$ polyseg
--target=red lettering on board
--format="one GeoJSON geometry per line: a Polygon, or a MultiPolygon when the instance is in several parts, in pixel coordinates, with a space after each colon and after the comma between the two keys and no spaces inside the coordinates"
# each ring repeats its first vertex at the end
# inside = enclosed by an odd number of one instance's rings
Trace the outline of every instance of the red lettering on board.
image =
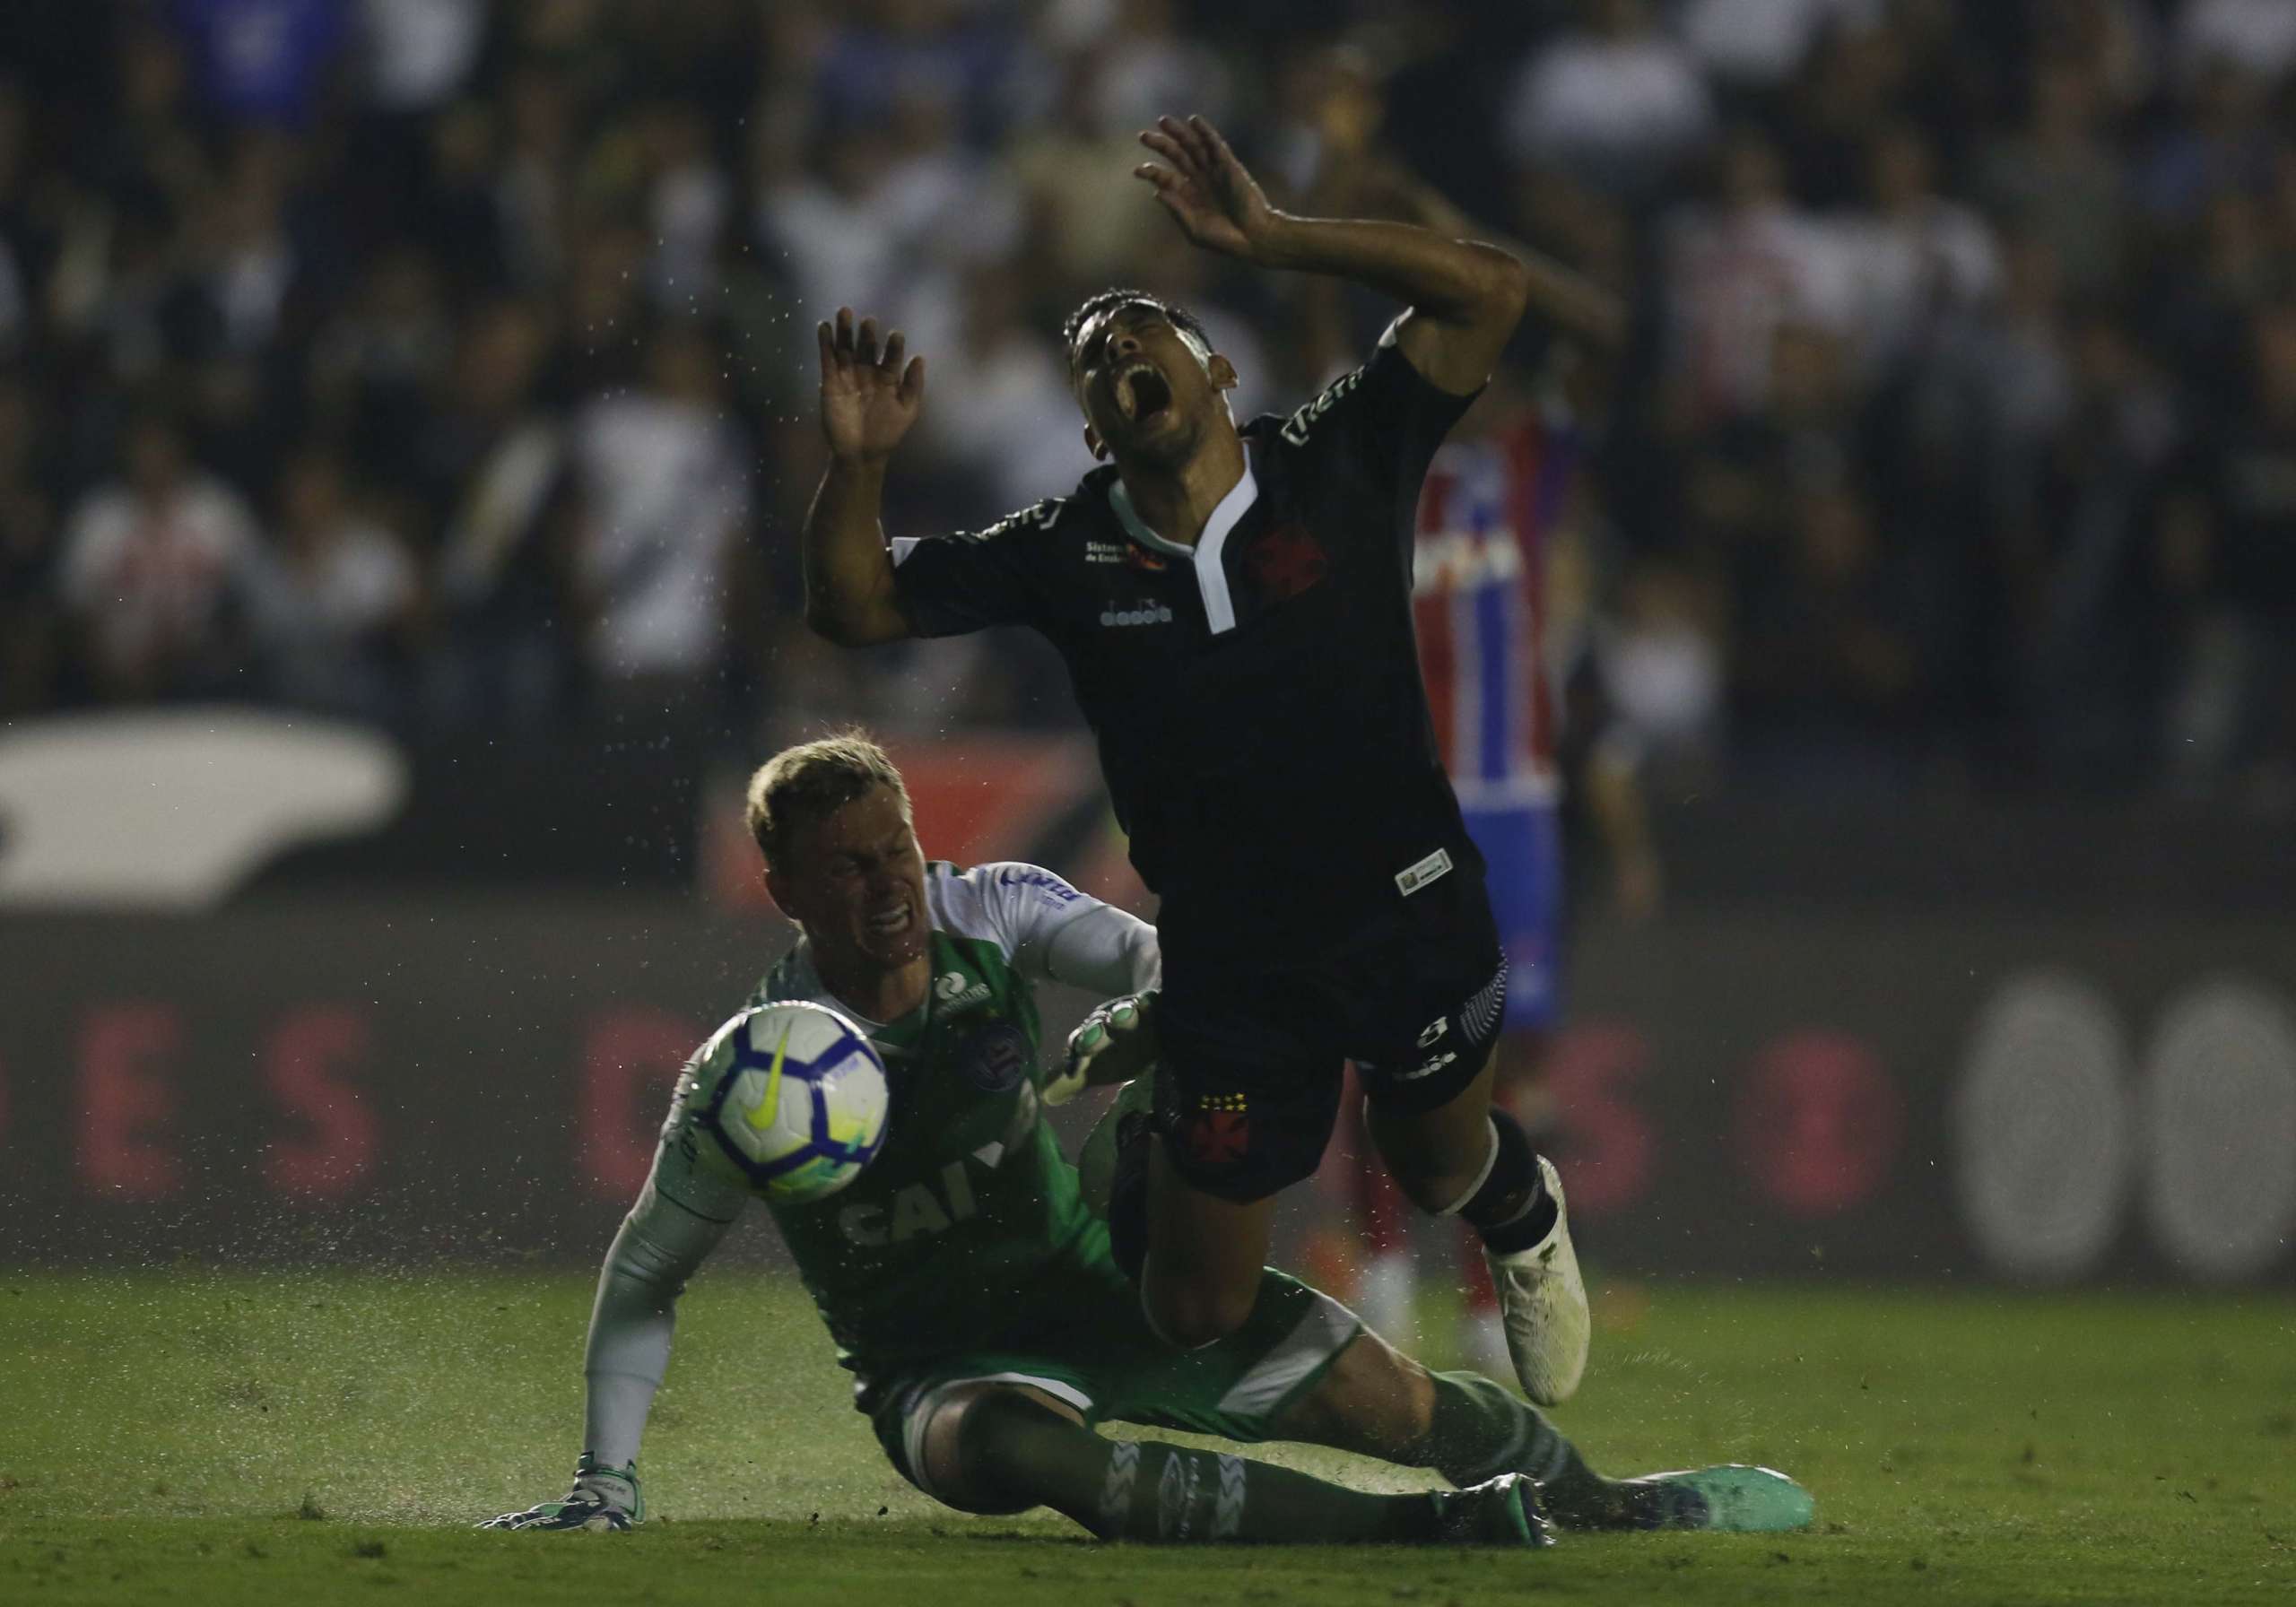
{"type": "Polygon", "coordinates": [[[1899,1150],[1904,1115],[1903,1098],[1873,1050],[1855,1037],[1816,1029],[1795,1033],[1767,1047],[1756,1059],[1738,1090],[1735,1150],[1758,1190],[1786,1211],[1801,1217],[1841,1213],[1870,1199],[1886,1181],[1899,1150]]]}
{"type": "Polygon", "coordinates": [[[365,1015],[348,1006],[316,1006],[295,1011],[275,1028],[266,1042],[264,1057],[265,1081],[282,1106],[308,1130],[308,1136],[275,1140],[268,1148],[264,1168],[266,1181],[276,1193],[317,1201],[336,1201],[356,1189],[372,1171],[378,1150],[378,1123],[358,1086],[342,1074],[370,1059],[370,1034],[365,1015]]]}
{"type": "Polygon", "coordinates": [[[666,1101],[661,1098],[703,1036],[683,1020],[657,1010],[625,1006],[594,1018],[585,1039],[583,1093],[578,1145],[579,1165],[595,1194],[623,1201],[636,1194],[648,1174],[666,1101]]]}
{"type": "Polygon", "coordinates": [[[1643,1074],[1650,1057],[1648,1044],[1639,1029],[1624,1023],[1588,1023],[1568,1028],[1556,1036],[1549,1051],[1547,1072],[1566,1158],[1559,1163],[1571,1211],[1591,1216],[1616,1211],[1640,1201],[1650,1186],[1657,1148],[1648,1121],[1634,1101],[1632,1086],[1643,1074]]]}
{"type": "Polygon", "coordinates": [[[174,1083],[152,1064],[174,1056],[181,1039],[177,1015],[170,1007],[151,1002],[102,1006],[90,1012],[80,1038],[76,1161],[79,1177],[90,1187],[139,1201],[161,1199],[174,1193],[178,1182],[178,1160],[163,1134],[174,1112],[174,1083]]]}

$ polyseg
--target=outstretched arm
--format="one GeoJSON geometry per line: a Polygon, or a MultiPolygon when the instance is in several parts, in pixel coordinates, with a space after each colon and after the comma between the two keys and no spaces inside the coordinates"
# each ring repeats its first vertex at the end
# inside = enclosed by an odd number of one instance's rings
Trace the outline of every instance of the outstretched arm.
{"type": "MultiPolygon", "coordinates": [[[[622,1530],[643,1521],[645,1509],[635,1464],[644,1428],[667,1363],[674,1329],[676,1304],[687,1280],[723,1236],[731,1220],[707,1217],[661,1194],[652,1177],[624,1221],[601,1270],[586,1351],[585,1445],[568,1495],[482,1523],[480,1528],[541,1531],[622,1530]]],[[[666,1140],[655,1165],[657,1175],[670,1149],[666,1140]]],[[[738,1194],[727,1209],[738,1214],[738,1194]]]]}
{"type": "Polygon", "coordinates": [[[1200,117],[1164,119],[1139,137],[1163,161],[1142,163],[1135,174],[1154,187],[1160,202],[1196,244],[1265,267],[1334,274],[1355,281],[1411,304],[1396,334],[1404,355],[1430,383],[1455,395],[1471,394],[1483,385],[1525,309],[1533,278],[1520,259],[1497,246],[1458,239],[1413,223],[1301,218],[1275,210],[1215,129],[1200,117]]]}
{"type": "Polygon", "coordinates": [[[602,1268],[586,1349],[586,1447],[602,1461],[615,1467],[634,1462],[651,1404],[666,1368],[674,1333],[676,1306],[688,1280],[719,1242],[731,1223],[707,1217],[661,1195],[650,1182],[619,1231],[602,1268]]]}
{"type": "Polygon", "coordinates": [[[1608,289],[1521,241],[1477,223],[1423,179],[1396,163],[1384,163],[1378,176],[1398,216],[1451,238],[1482,238],[1510,254],[1524,265],[1526,275],[1526,315],[1600,351],[1614,351],[1627,341],[1630,316],[1623,300],[1608,289]]]}
{"type": "Polygon", "coordinates": [[[911,636],[910,622],[897,600],[891,563],[879,521],[885,470],[892,450],[915,420],[922,399],[925,361],[920,356],[903,365],[904,338],[898,330],[887,334],[881,352],[875,319],[855,320],[851,308],[839,308],[834,326],[824,321],[817,329],[822,369],[821,417],[831,459],[806,519],[802,544],[808,626],[838,645],[856,647],[911,636]]]}

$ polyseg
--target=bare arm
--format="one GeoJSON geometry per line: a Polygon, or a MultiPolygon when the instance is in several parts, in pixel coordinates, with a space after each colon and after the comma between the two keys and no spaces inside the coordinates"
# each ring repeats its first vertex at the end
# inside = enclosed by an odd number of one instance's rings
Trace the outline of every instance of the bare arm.
{"type": "Polygon", "coordinates": [[[1604,351],[1614,350],[1625,343],[1630,317],[1625,303],[1613,291],[1513,238],[1482,228],[1429,184],[1396,164],[1387,164],[1381,177],[1387,180],[1399,211],[1412,221],[1448,236],[1483,238],[1517,257],[1526,269],[1526,315],[1547,322],[1562,334],[1581,339],[1604,351]]]}
{"type": "Polygon", "coordinates": [[[832,456],[807,515],[802,546],[807,624],[814,632],[842,647],[858,647],[900,639],[912,634],[895,597],[892,567],[879,521],[884,465],[832,456]]]}
{"type": "Polygon", "coordinates": [[[1344,276],[1411,304],[1396,332],[1404,355],[1430,383],[1457,395],[1481,387],[1525,309],[1532,276],[1522,262],[1504,249],[1406,222],[1298,218],[1274,209],[1214,128],[1197,117],[1184,123],[1168,117],[1140,138],[1164,163],[1142,163],[1135,174],[1155,187],[1157,197],[1194,243],[1262,266],[1344,276]]]}
{"type": "Polygon", "coordinates": [[[806,518],[802,543],[807,623],[815,632],[843,647],[864,646],[908,638],[913,631],[895,592],[892,566],[879,521],[885,470],[891,452],[916,418],[923,395],[924,358],[902,364],[904,339],[898,330],[889,334],[880,352],[876,322],[865,317],[857,331],[851,308],[840,308],[834,326],[823,322],[817,330],[822,368],[821,417],[831,459],[806,518]]]}

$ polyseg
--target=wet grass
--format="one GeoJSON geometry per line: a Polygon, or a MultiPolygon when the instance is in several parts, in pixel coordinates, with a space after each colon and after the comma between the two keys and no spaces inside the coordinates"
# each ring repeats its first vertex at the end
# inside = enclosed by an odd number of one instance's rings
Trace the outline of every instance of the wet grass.
{"type": "MultiPolygon", "coordinates": [[[[428,1603],[566,1599],[976,1603],[1468,1603],[1539,1594],[1570,1602],[2296,1603],[2296,1299],[2179,1295],[2052,1297],[1661,1286],[1609,1301],[1587,1389],[1559,1418],[1599,1466],[1622,1472],[1735,1458],[1785,1467],[1817,1494],[1818,1528],[1797,1537],[1570,1538],[1544,1555],[1304,1549],[1211,1553],[1091,1546],[1057,1516],[974,1521],[933,1507],[885,1467],[796,1284],[767,1275],[710,1273],[695,1283],[643,1462],[655,1521],[630,1537],[473,1534],[470,1521],[557,1494],[580,1437],[580,1352],[591,1281],[581,1274],[224,1274],[197,1269],[125,1275],[0,1273],[0,1602],[246,1603],[357,1600],[396,1586],[428,1603]]],[[[1355,1482],[1408,1489],[1420,1476],[1289,1447],[1274,1455],[1355,1482]]]]}

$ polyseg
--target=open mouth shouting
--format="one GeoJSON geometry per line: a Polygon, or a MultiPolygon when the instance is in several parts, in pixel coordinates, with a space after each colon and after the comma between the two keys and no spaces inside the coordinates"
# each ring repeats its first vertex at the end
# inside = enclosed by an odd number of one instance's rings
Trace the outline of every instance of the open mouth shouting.
{"type": "Polygon", "coordinates": [[[873,905],[866,913],[865,923],[868,937],[879,942],[897,941],[912,931],[916,921],[915,908],[908,894],[904,892],[895,898],[873,905]]]}
{"type": "Polygon", "coordinates": [[[1121,369],[1114,380],[1114,396],[1118,411],[1128,421],[1137,424],[1147,422],[1170,411],[1173,401],[1171,387],[1161,371],[1149,362],[1135,360],[1121,369]]]}

